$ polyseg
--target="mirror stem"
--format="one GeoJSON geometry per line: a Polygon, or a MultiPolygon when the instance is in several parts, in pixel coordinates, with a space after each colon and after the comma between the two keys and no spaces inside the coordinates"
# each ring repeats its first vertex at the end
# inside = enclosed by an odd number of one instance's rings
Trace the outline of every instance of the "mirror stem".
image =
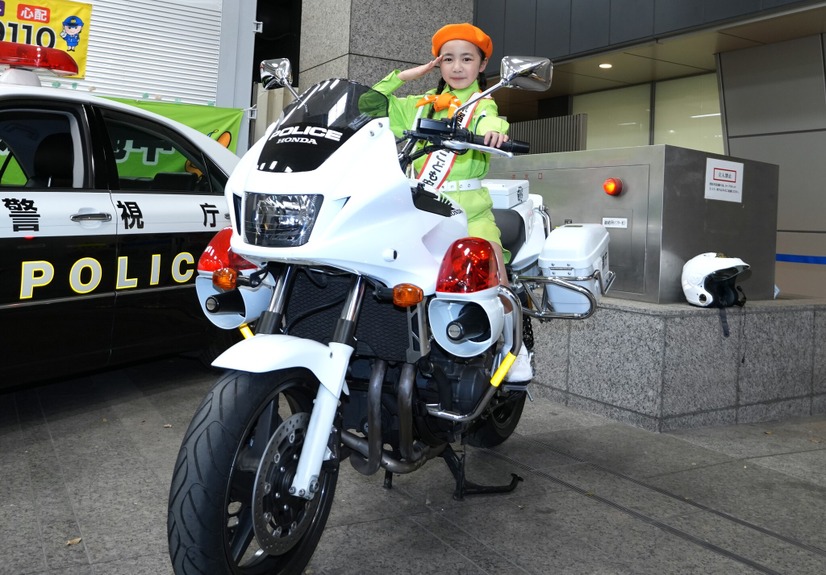
{"type": "MultiPolygon", "coordinates": [[[[497,90],[506,85],[505,81],[500,80],[500,81],[483,91],[480,95],[476,100],[479,100],[487,96],[497,90]]],[[[460,106],[454,113],[453,119],[451,123],[455,127],[456,123],[456,119],[460,114],[460,112],[471,105],[472,102],[467,102],[460,106]]]]}
{"type": "Polygon", "coordinates": [[[295,89],[294,89],[289,81],[282,82],[282,86],[287,88],[291,93],[294,99],[297,100],[299,99],[299,95],[295,89]]]}

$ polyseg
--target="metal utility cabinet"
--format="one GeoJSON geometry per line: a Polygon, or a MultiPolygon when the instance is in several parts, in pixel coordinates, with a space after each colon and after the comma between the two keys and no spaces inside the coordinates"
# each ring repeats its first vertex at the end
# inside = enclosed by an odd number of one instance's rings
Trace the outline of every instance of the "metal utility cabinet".
{"type": "Polygon", "coordinates": [[[657,303],[685,302],[680,281],[683,265],[689,259],[703,252],[722,252],[731,257],[739,257],[751,266],[750,274],[739,282],[749,300],[774,298],[776,234],[779,167],[775,165],[665,145],[529,155],[507,159],[492,159],[488,178],[529,180],[529,192],[542,195],[555,227],[566,223],[600,223],[608,229],[610,238],[610,267],[617,275],[610,293],[612,297],[657,303]],[[610,177],[621,181],[621,191],[615,196],[604,191],[604,184],[610,177]]]}

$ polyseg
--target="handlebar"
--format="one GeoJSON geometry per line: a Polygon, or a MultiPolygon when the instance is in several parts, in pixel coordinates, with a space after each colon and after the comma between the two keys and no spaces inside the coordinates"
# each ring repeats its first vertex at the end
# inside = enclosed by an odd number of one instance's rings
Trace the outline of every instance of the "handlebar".
{"type": "Polygon", "coordinates": [[[530,143],[517,140],[509,140],[505,142],[498,148],[484,145],[484,136],[477,135],[464,128],[454,125],[449,121],[421,118],[416,130],[405,132],[405,136],[417,140],[424,140],[429,142],[434,146],[447,148],[457,151],[472,149],[496,154],[504,152],[504,155],[529,153],[530,143]]]}
{"type": "MultiPolygon", "coordinates": [[[[509,139],[508,141],[502,143],[498,149],[515,154],[527,154],[530,150],[530,145],[528,142],[517,140],[513,140],[509,139]]],[[[468,132],[469,136],[469,142],[479,146],[488,147],[484,143],[484,136],[473,134],[468,132]]]]}

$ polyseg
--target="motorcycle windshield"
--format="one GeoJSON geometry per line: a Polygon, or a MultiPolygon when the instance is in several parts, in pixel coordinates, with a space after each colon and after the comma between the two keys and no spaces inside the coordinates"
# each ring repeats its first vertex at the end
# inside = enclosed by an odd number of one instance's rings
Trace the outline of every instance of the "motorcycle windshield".
{"type": "Polygon", "coordinates": [[[259,155],[258,170],[270,172],[304,172],[316,169],[355,133],[374,118],[388,116],[388,100],[384,95],[367,86],[342,79],[331,79],[317,84],[305,92],[285,109],[259,155]]]}

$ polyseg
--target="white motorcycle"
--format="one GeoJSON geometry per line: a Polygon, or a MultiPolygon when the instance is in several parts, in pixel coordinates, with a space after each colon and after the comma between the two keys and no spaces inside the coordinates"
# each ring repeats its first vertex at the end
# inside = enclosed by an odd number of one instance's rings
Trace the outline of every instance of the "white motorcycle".
{"type": "MultiPolygon", "coordinates": [[[[203,400],[186,432],[175,467],[169,498],[168,532],[171,559],[176,573],[299,573],[311,559],[331,509],[341,460],[346,458],[364,475],[385,471],[384,485],[391,488],[393,475],[413,472],[434,457],[444,458],[456,480],[454,497],[513,490],[520,478],[498,486],[477,485],[465,479],[463,459],[450,444],[493,447],[510,437],[521,417],[529,382],[508,382],[504,378],[523,342],[531,348],[530,318],[588,318],[614,277],[608,269],[607,230],[593,223],[552,228],[539,196],[526,194],[496,213],[505,246],[514,254],[508,270],[510,286],[501,285],[494,253],[488,241],[467,237],[467,219],[460,208],[405,173],[416,157],[445,149],[457,154],[472,148],[510,156],[509,151],[486,147],[455,120],[423,120],[398,143],[390,130],[386,97],[363,85],[338,78],[319,83],[297,98],[241,160],[226,186],[232,225],[215,236],[199,261],[196,288],[205,313],[219,328],[240,328],[245,338],[218,357],[213,365],[229,370],[203,400]]],[[[507,87],[544,91],[549,87],[552,67],[547,59],[505,57],[499,81],[482,95],[507,87]]],[[[274,59],[261,64],[264,87],[290,87],[289,62],[274,59]]]]}

